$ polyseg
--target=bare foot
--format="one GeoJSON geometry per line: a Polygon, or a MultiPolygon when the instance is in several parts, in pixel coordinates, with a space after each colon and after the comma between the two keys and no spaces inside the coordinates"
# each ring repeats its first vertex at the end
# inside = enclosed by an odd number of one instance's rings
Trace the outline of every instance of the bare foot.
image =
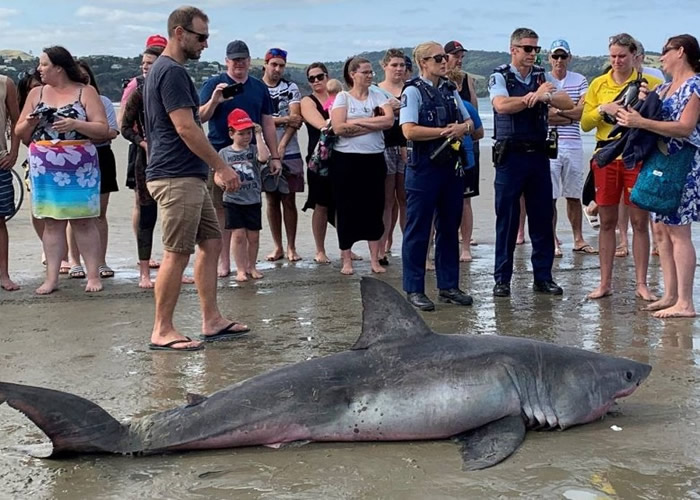
{"type": "Polygon", "coordinates": [[[472,255],[470,250],[463,250],[461,253],[460,258],[460,262],[471,262],[473,259],[472,255]]]}
{"type": "Polygon", "coordinates": [[[95,292],[99,292],[103,290],[103,286],[101,280],[99,279],[88,279],[87,282],[85,289],[85,292],[91,293],[95,292]]]}
{"type": "Polygon", "coordinates": [[[350,275],[354,274],[354,272],[351,261],[350,262],[344,263],[342,267],[340,273],[346,275],[350,275]]]}
{"type": "Polygon", "coordinates": [[[193,284],[195,283],[195,279],[192,277],[183,275],[181,282],[183,284],[193,284]]]}
{"type": "Polygon", "coordinates": [[[434,263],[435,262],[430,259],[429,258],[426,262],[426,271],[435,271],[435,267],[434,263]]]}
{"type": "Polygon", "coordinates": [[[0,278],[0,288],[1,288],[6,291],[15,291],[20,289],[19,285],[18,285],[11,280],[9,276],[5,278],[0,278]]]}
{"type": "Polygon", "coordinates": [[[41,295],[47,295],[58,289],[58,282],[46,280],[40,287],[35,290],[35,293],[41,295]]]}
{"type": "Polygon", "coordinates": [[[69,273],[70,271],[71,266],[69,262],[65,260],[62,260],[62,261],[59,268],[59,274],[65,275],[69,273]]]}
{"type": "Polygon", "coordinates": [[[653,314],[653,317],[662,319],[667,318],[692,318],[696,317],[696,313],[693,307],[687,308],[677,304],[675,305],[658,311],[653,314]]]}
{"type": "Polygon", "coordinates": [[[228,269],[225,267],[219,267],[217,271],[217,275],[219,278],[223,278],[228,277],[231,273],[230,269],[228,269]]]}
{"type": "Polygon", "coordinates": [[[629,251],[627,245],[620,245],[616,247],[615,253],[615,257],[618,257],[623,258],[628,256],[629,255],[629,251]]]}
{"type": "Polygon", "coordinates": [[[239,282],[243,282],[248,281],[248,278],[245,272],[239,271],[236,273],[235,280],[235,281],[239,282]]]}
{"type": "Polygon", "coordinates": [[[317,252],[317,253],[314,259],[315,262],[321,264],[327,264],[331,263],[331,261],[328,257],[325,252],[317,252]]]}
{"type": "Polygon", "coordinates": [[[144,276],[141,276],[139,280],[138,287],[144,289],[150,289],[154,288],[154,284],[150,276],[144,276]]]}
{"type": "Polygon", "coordinates": [[[296,249],[291,249],[291,248],[287,250],[287,258],[290,262],[294,262],[302,260],[302,258],[300,257],[296,251],[296,249]]]}
{"type": "Polygon", "coordinates": [[[473,237],[470,241],[470,245],[473,246],[478,246],[478,243],[473,237]]]}
{"type": "Polygon", "coordinates": [[[353,252],[351,252],[351,260],[356,261],[362,261],[363,259],[363,257],[353,252]]]}
{"type": "Polygon", "coordinates": [[[152,269],[156,269],[160,268],[161,263],[158,261],[154,259],[150,259],[149,262],[149,268],[152,269]]]}
{"type": "Polygon", "coordinates": [[[639,284],[636,288],[636,296],[641,299],[645,301],[649,301],[650,302],[658,300],[658,297],[651,292],[646,284],[639,284]]]}
{"type": "Polygon", "coordinates": [[[371,269],[373,273],[378,273],[378,274],[387,272],[386,271],[386,269],[377,262],[378,263],[371,263],[371,269]]]}
{"type": "Polygon", "coordinates": [[[266,261],[271,262],[277,261],[282,259],[284,255],[282,249],[275,249],[275,250],[266,256],[266,261]]]}
{"type": "Polygon", "coordinates": [[[601,285],[594,290],[586,296],[590,299],[598,299],[612,295],[612,291],[610,288],[604,287],[601,285]]]}
{"type": "Polygon", "coordinates": [[[667,297],[669,298],[664,297],[647,305],[641,308],[642,311],[658,311],[664,309],[670,308],[672,306],[677,302],[677,298],[667,297]]]}
{"type": "Polygon", "coordinates": [[[250,270],[246,273],[253,279],[260,279],[264,277],[264,274],[260,272],[256,269],[251,269],[253,270],[250,270]]]}

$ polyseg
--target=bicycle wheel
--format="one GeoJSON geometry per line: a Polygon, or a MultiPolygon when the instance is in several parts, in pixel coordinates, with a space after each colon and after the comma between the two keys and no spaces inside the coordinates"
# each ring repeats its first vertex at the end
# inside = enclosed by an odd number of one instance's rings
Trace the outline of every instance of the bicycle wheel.
{"type": "Polygon", "coordinates": [[[20,210],[24,197],[24,180],[21,174],[16,171],[17,170],[11,169],[12,177],[12,184],[14,192],[14,212],[10,215],[5,218],[6,221],[12,219],[16,213],[20,210]]]}

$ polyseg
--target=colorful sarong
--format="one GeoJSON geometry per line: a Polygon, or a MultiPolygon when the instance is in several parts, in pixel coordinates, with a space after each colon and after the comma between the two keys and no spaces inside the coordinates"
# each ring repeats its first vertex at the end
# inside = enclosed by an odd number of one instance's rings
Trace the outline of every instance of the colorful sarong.
{"type": "Polygon", "coordinates": [[[35,218],[50,218],[62,220],[97,217],[100,213],[100,174],[96,147],[89,141],[80,140],[76,141],[37,141],[30,144],[29,157],[32,203],[32,210],[35,218]]]}

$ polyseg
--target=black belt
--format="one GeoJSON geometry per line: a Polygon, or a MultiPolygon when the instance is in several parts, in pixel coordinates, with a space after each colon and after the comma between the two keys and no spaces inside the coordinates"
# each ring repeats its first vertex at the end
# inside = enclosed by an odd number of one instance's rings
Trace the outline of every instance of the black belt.
{"type": "Polygon", "coordinates": [[[545,152],[547,149],[545,142],[531,142],[520,141],[516,142],[508,142],[507,149],[512,152],[530,153],[541,152],[545,152]]]}

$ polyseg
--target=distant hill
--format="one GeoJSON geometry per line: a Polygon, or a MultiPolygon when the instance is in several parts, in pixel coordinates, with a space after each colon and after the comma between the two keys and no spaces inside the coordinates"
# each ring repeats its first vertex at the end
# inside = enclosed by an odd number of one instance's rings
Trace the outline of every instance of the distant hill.
{"type": "MultiPolygon", "coordinates": [[[[95,74],[101,92],[113,101],[119,101],[122,91],[123,83],[139,73],[140,57],[127,58],[105,55],[96,55],[81,58],[89,64],[95,74]]],[[[475,77],[478,96],[487,96],[487,78],[496,67],[511,60],[509,54],[505,52],[470,50],[466,55],[464,69],[475,77]]],[[[17,80],[20,73],[36,67],[39,59],[24,52],[12,50],[0,50],[0,74],[5,74],[17,80]]],[[[576,56],[569,69],[584,74],[589,80],[599,75],[608,63],[608,56],[576,56]]],[[[225,70],[224,65],[217,62],[193,61],[187,65],[196,86],[200,86],[208,78],[225,70]]],[[[296,63],[290,61],[287,66],[286,78],[297,83],[303,93],[309,93],[310,89],[305,73],[306,64],[296,63]]],[[[375,81],[382,81],[385,76],[380,64],[385,51],[375,51],[358,54],[370,60],[376,73],[375,81]]],[[[342,69],[344,61],[325,62],[332,77],[342,79],[342,69]]],[[[251,66],[251,75],[261,78],[263,59],[253,59],[251,66]]],[[[645,65],[659,67],[658,54],[647,54],[645,65]]],[[[412,48],[403,48],[405,54],[411,54],[412,48]]],[[[546,61],[547,54],[543,53],[541,58],[546,61]]]]}

